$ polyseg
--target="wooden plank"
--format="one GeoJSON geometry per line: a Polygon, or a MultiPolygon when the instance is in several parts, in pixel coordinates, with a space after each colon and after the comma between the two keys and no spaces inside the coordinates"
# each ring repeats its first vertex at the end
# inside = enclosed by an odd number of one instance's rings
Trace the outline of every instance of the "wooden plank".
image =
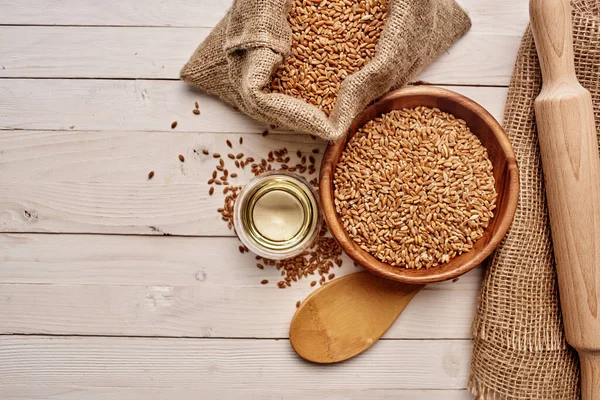
{"type": "MultiPolygon", "coordinates": [[[[117,131],[172,131],[170,127],[173,120],[179,121],[175,132],[220,132],[253,133],[262,132],[265,127],[227,106],[216,98],[194,91],[186,83],[173,81],[89,80],[55,79],[46,80],[26,79],[2,80],[0,95],[4,100],[0,103],[0,129],[82,130],[117,131]],[[202,114],[198,116],[192,114],[194,102],[198,100],[202,114]]],[[[487,108],[498,119],[502,117],[507,88],[454,86],[449,88],[466,95],[487,108]]]]}
{"type": "MultiPolygon", "coordinates": [[[[159,0],[130,0],[125,3],[114,0],[89,0],[83,3],[77,0],[66,0],[50,3],[44,0],[13,0],[0,2],[0,13],[3,17],[2,24],[49,25],[167,26],[212,27],[220,20],[232,3],[232,0],[204,0],[200,3],[183,0],[171,0],[167,2],[159,0]]],[[[520,33],[528,20],[527,3],[521,0],[506,0],[502,2],[492,2],[477,0],[458,0],[458,3],[468,11],[473,23],[473,31],[490,31],[520,33]]]]}
{"type": "MultiPolygon", "coordinates": [[[[171,122],[178,120],[177,132],[225,132],[248,133],[262,132],[266,127],[258,123],[227,106],[216,98],[192,90],[185,83],[172,81],[72,80],[43,80],[16,79],[3,81],[0,87],[0,94],[7,100],[0,103],[0,129],[98,130],[171,131],[171,122]],[[192,113],[195,100],[200,104],[201,115],[197,116],[192,113]]],[[[507,92],[507,88],[483,87],[450,87],[455,91],[462,93],[483,105],[497,118],[501,117],[507,92]]]]}
{"type": "Polygon", "coordinates": [[[0,129],[102,130],[172,131],[170,126],[174,120],[179,121],[176,131],[197,132],[238,132],[243,133],[262,132],[266,127],[241,114],[214,97],[196,91],[183,82],[167,81],[95,80],[45,80],[15,79],[2,81],[0,88],[0,129]],[[195,101],[199,102],[202,114],[198,116],[192,113],[195,101]]]}
{"type": "Polygon", "coordinates": [[[343,363],[331,365],[315,365],[296,358],[287,340],[167,339],[145,338],[71,337],[25,337],[5,336],[0,338],[0,385],[20,385],[55,386],[72,385],[90,387],[125,387],[148,388],[173,387],[181,390],[202,385],[202,389],[215,390],[224,387],[230,390],[268,390],[272,392],[303,390],[309,387],[325,392],[332,390],[465,389],[468,375],[471,349],[471,342],[467,340],[441,340],[381,341],[363,355],[343,363]]]}
{"type": "MultiPolygon", "coordinates": [[[[211,286],[204,287],[160,286],[91,285],[71,286],[53,285],[1,284],[0,289],[0,315],[2,319],[0,334],[35,334],[133,336],[253,338],[287,338],[290,320],[295,313],[295,302],[303,299],[312,291],[306,283],[297,289],[279,289],[272,284],[267,287],[211,286]]],[[[467,290],[459,286],[451,290],[433,288],[420,292],[385,337],[397,339],[469,339],[471,322],[475,311],[478,287],[472,286],[467,290]],[[425,315],[422,310],[430,310],[425,315]]],[[[276,282],[278,274],[274,271],[264,275],[274,275],[271,282],[276,282]]]]}
{"type": "MultiPolygon", "coordinates": [[[[231,238],[197,238],[77,235],[0,235],[0,333],[88,334],[193,337],[247,337],[276,338],[288,336],[289,322],[295,310],[295,302],[303,299],[314,289],[308,285],[314,278],[309,277],[284,290],[274,287],[281,274],[273,268],[259,270],[253,255],[238,253],[238,240],[231,238]],[[260,285],[262,279],[269,279],[270,285],[260,285]]],[[[470,327],[484,270],[479,268],[455,281],[430,285],[421,291],[387,334],[386,338],[470,338],[470,327]]],[[[334,270],[337,277],[360,270],[345,256],[343,266],[334,270]]]]}
{"type": "MultiPolygon", "coordinates": [[[[194,51],[196,47],[210,32],[210,28],[150,28],[128,27],[11,27],[0,27],[0,48],[1,60],[0,77],[111,78],[179,79],[179,71],[194,51]]],[[[450,49],[415,79],[438,84],[508,85],[522,32],[509,34],[501,33],[471,32],[450,49]]]]}
{"type": "MultiPolygon", "coordinates": [[[[212,196],[208,195],[209,186],[207,182],[218,163],[211,152],[218,152],[225,157],[227,171],[239,173],[238,177],[230,180],[230,184],[242,184],[254,177],[249,168],[238,169],[226,155],[231,152],[260,160],[273,150],[288,148],[295,163],[300,161],[295,154],[299,149],[305,157],[314,156],[319,168],[321,155],[312,153],[316,148],[322,153],[325,147],[325,141],[316,141],[305,135],[241,135],[139,132],[0,131],[0,140],[0,199],[0,232],[84,232],[163,235],[168,234],[205,236],[210,235],[233,235],[216,210],[223,205],[223,187],[216,186],[217,192],[212,196]],[[226,139],[236,144],[232,150],[226,146],[226,139]],[[153,179],[148,182],[147,177],[150,170],[155,171],[153,179]],[[202,149],[210,149],[211,155],[204,155],[202,149]],[[186,161],[181,163],[178,154],[184,155],[186,161]],[[243,145],[238,144],[241,136],[244,140],[243,145]]],[[[308,179],[316,178],[317,174],[305,174],[308,179]]]]}
{"type": "Polygon", "coordinates": [[[3,400],[87,400],[91,399],[112,400],[137,400],[141,399],[156,400],[200,400],[204,399],[217,400],[304,400],[309,399],[336,400],[387,400],[391,399],[420,400],[472,400],[472,395],[466,390],[438,390],[368,389],[356,390],[330,389],[326,390],[309,388],[298,390],[279,389],[275,391],[265,388],[232,390],[227,388],[207,389],[202,387],[201,382],[197,386],[183,389],[177,388],[131,388],[119,387],[97,388],[65,386],[9,385],[3,386],[3,400]]]}
{"type": "MultiPolygon", "coordinates": [[[[244,183],[253,177],[250,167],[242,169],[236,167],[233,161],[226,155],[244,153],[244,158],[251,157],[260,162],[271,151],[287,148],[293,165],[300,161],[295,154],[299,149],[304,157],[313,156],[319,169],[322,155],[326,147],[326,142],[322,140],[312,140],[308,135],[288,134],[270,134],[265,137],[259,134],[227,134],[168,132],[86,131],[0,131],[0,182],[80,182],[114,184],[141,183],[169,185],[174,184],[206,184],[219,162],[212,153],[219,153],[224,159],[225,165],[229,172],[238,174],[238,178],[229,179],[232,184],[244,183]],[[152,181],[146,182],[149,170],[156,171],[152,181]],[[178,159],[179,153],[185,157],[184,164],[178,159]],[[227,139],[232,143],[233,148],[228,148],[227,139]],[[209,155],[202,154],[205,149],[209,150],[209,155]],[[321,153],[312,154],[316,148],[321,153]],[[238,143],[241,137],[243,144],[238,143]]],[[[214,212],[223,199],[214,197],[214,212]]],[[[202,193],[201,197],[208,197],[208,193],[202,193]]],[[[307,177],[314,178],[316,174],[307,177]]]]}

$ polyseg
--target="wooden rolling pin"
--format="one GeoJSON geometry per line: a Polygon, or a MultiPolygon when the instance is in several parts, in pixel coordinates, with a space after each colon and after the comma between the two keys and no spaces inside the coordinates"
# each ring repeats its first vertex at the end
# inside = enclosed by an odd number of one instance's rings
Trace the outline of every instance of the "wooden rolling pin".
{"type": "Polygon", "coordinates": [[[543,80],[542,90],[535,102],[535,108],[552,234],[565,332],[568,343],[576,349],[580,357],[582,400],[600,399],[600,163],[591,96],[589,92],[580,85],[575,74],[570,2],[566,0],[530,0],[531,24],[539,58],[543,80]]]}

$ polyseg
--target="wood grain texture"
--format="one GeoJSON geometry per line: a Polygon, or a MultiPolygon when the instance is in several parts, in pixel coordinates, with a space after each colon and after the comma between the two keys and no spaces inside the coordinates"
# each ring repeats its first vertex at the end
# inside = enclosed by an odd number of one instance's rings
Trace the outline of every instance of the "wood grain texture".
{"type": "Polygon", "coordinates": [[[358,115],[351,126],[347,137],[329,145],[324,156],[320,173],[320,196],[325,218],[332,234],[351,258],[372,272],[387,278],[410,284],[422,284],[452,279],[467,272],[483,262],[500,243],[510,226],[516,210],[519,193],[519,174],[515,156],[511,143],[499,123],[479,104],[455,92],[440,88],[424,86],[399,89],[388,94],[358,115]],[[494,217],[480,239],[476,242],[471,250],[435,267],[418,269],[398,268],[379,260],[361,248],[353,241],[345,230],[341,219],[335,210],[334,197],[334,174],[337,163],[346,145],[348,138],[367,122],[382,114],[398,109],[418,107],[425,106],[440,109],[464,120],[486,149],[492,165],[496,191],[498,195],[494,217]]]}
{"type": "Polygon", "coordinates": [[[600,399],[600,162],[591,94],[579,84],[575,72],[571,18],[571,7],[568,0],[530,0],[531,21],[543,79],[542,89],[535,102],[535,108],[550,221],[558,279],[562,313],[567,341],[578,351],[581,363],[581,394],[583,400],[600,399]]]}
{"type": "MultiPolygon", "coordinates": [[[[211,28],[154,28],[132,27],[36,27],[0,26],[0,77],[106,78],[179,79],[179,72],[199,44],[210,32],[211,28]]],[[[436,61],[414,79],[439,84],[473,84],[508,85],[514,61],[505,54],[516,54],[522,32],[505,34],[486,32],[473,32],[453,46],[436,61]]]]}
{"type": "Polygon", "coordinates": [[[472,400],[472,395],[465,389],[433,390],[388,389],[330,389],[326,390],[305,388],[297,390],[279,389],[276,393],[265,388],[247,389],[230,389],[226,388],[210,389],[204,389],[200,381],[196,386],[184,388],[143,388],[121,387],[87,387],[67,386],[3,385],[3,400],[88,400],[92,399],[111,400],[138,400],[142,399],[161,400],[200,400],[204,399],[217,400],[231,400],[235,399],[250,400],[303,400],[317,398],[327,400],[388,400],[391,398],[402,400],[472,400]]]}
{"type": "MultiPolygon", "coordinates": [[[[225,14],[233,0],[204,0],[200,3],[183,0],[171,0],[167,2],[160,0],[131,0],[125,3],[115,0],[90,0],[83,2],[76,0],[65,0],[49,3],[45,0],[22,0],[0,2],[0,13],[3,24],[48,25],[98,25],[121,26],[160,26],[213,27],[225,14]]],[[[477,0],[458,0],[458,3],[468,11],[473,23],[472,31],[476,31],[521,34],[528,21],[527,10],[527,2],[520,0],[506,0],[502,2],[492,2],[477,0]]]]}
{"type": "MultiPolygon", "coordinates": [[[[81,232],[164,235],[229,236],[233,235],[216,210],[223,205],[223,187],[217,186],[214,196],[209,196],[208,182],[218,162],[211,154],[218,151],[224,158],[226,167],[231,173],[236,172],[239,177],[228,180],[232,184],[244,184],[254,176],[248,168],[238,170],[226,154],[240,152],[259,160],[271,151],[285,147],[289,149],[295,161],[297,149],[305,156],[314,156],[318,169],[320,165],[320,156],[311,152],[316,149],[323,153],[325,143],[305,135],[271,135],[264,137],[258,134],[218,134],[136,132],[0,131],[0,232],[81,232]],[[151,181],[147,179],[148,171],[156,171],[151,181]],[[235,144],[233,150],[226,146],[226,139],[235,144]],[[178,154],[184,155],[186,161],[181,163],[178,154]],[[209,155],[202,154],[205,149],[211,150],[209,155]],[[240,137],[244,139],[243,145],[238,144],[240,137]]],[[[306,171],[305,176],[310,180],[318,174],[309,175],[306,171]]]]}
{"type": "MultiPolygon", "coordinates": [[[[295,311],[295,302],[304,299],[314,288],[309,287],[310,278],[282,291],[274,286],[281,275],[273,269],[258,270],[253,255],[242,255],[237,251],[238,241],[232,238],[201,238],[76,235],[0,235],[0,333],[49,334],[118,335],[216,337],[250,337],[271,338],[288,337],[289,323],[295,311]],[[259,283],[265,278],[272,282],[267,287],[259,283]],[[78,307],[72,307],[75,298],[78,307]]],[[[456,281],[430,285],[417,296],[384,337],[391,339],[415,338],[471,338],[470,326],[484,269],[477,269],[456,281]]],[[[343,267],[334,271],[338,277],[358,271],[345,256],[343,267]]]]}
{"type": "Polygon", "coordinates": [[[382,341],[372,348],[367,357],[359,357],[340,364],[321,366],[299,361],[287,340],[164,339],[150,338],[58,337],[20,337],[2,336],[0,340],[0,386],[32,384],[39,386],[68,385],[91,387],[123,387],[152,388],[171,387],[183,389],[201,386],[208,391],[225,387],[230,390],[268,390],[272,392],[304,390],[309,386],[324,391],[333,390],[464,389],[468,373],[471,345],[470,340],[402,341],[382,341]]]}
{"type": "Polygon", "coordinates": [[[309,295],[302,303],[296,312],[290,326],[289,336],[290,342],[296,353],[306,360],[322,364],[336,363],[347,360],[367,350],[378,341],[393,324],[424,285],[408,285],[379,277],[367,271],[363,271],[345,276],[327,284],[309,295]]]}
{"type": "MultiPolygon", "coordinates": [[[[193,90],[183,82],[166,81],[96,80],[59,80],[12,79],[1,81],[0,90],[0,129],[81,130],[114,131],[164,131],[173,132],[170,127],[174,120],[179,121],[175,132],[198,132],[255,133],[264,131],[267,127],[234,110],[214,97],[193,90]],[[201,115],[197,116],[192,113],[195,101],[199,102],[201,115]]],[[[480,103],[497,119],[501,119],[507,92],[507,88],[459,86],[452,89],[480,103]]]]}

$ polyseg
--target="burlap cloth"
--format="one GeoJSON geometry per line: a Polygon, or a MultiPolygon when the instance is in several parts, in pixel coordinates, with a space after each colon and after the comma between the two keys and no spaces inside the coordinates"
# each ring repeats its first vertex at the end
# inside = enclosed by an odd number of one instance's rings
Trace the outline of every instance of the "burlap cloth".
{"type": "MultiPolygon", "coordinates": [[[[357,72],[347,77],[342,84],[337,100],[329,117],[316,107],[298,99],[282,94],[265,92],[264,88],[268,86],[272,73],[290,51],[291,43],[291,30],[288,22],[289,0],[235,0],[230,10],[195,52],[181,72],[182,79],[191,84],[219,97],[248,115],[267,124],[296,132],[313,134],[325,139],[334,140],[345,135],[353,119],[367,104],[393,89],[404,85],[438,55],[444,51],[470,28],[470,20],[464,11],[452,0],[391,0],[388,9],[388,15],[374,58],[357,72]]],[[[306,0],[318,7],[321,0],[306,0]]]]}
{"type": "MultiPolygon", "coordinates": [[[[504,119],[504,126],[513,144],[519,164],[521,177],[520,198],[514,221],[509,232],[488,266],[474,324],[474,346],[469,386],[475,394],[484,399],[575,399],[579,397],[579,376],[577,355],[566,343],[563,332],[542,171],[534,115],[533,103],[541,88],[541,77],[532,32],[528,29],[523,38],[510,84],[504,119]]],[[[600,128],[600,0],[573,0],[574,50],[578,77],[582,85],[591,92],[594,101],[596,126],[600,128]]]]}

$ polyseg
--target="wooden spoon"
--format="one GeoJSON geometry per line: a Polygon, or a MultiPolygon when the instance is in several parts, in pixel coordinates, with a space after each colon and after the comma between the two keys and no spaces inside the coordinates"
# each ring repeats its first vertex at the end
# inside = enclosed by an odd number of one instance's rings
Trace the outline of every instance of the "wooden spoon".
{"type": "Polygon", "coordinates": [[[382,278],[366,271],[348,275],[337,279],[320,288],[307,297],[297,311],[292,320],[289,335],[291,344],[298,355],[307,360],[318,363],[333,363],[346,360],[368,349],[388,330],[413,298],[425,285],[407,284],[382,278]]]}

